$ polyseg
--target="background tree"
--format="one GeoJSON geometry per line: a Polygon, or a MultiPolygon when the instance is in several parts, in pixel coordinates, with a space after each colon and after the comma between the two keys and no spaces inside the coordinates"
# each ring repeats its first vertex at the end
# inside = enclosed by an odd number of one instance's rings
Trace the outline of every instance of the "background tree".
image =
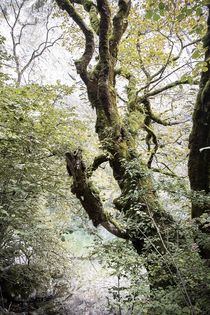
{"type": "Polygon", "coordinates": [[[52,19],[53,9],[44,1],[34,1],[22,0],[20,1],[10,1],[7,3],[2,3],[0,7],[1,13],[4,19],[5,25],[5,30],[8,30],[10,35],[11,58],[5,64],[6,68],[14,69],[16,76],[16,80],[18,84],[23,83],[28,83],[34,76],[33,70],[35,65],[38,65],[36,61],[42,57],[52,47],[61,40],[62,36],[54,32],[58,29],[58,26],[52,24],[52,19]],[[43,33],[36,34],[39,38],[38,41],[34,39],[37,29],[35,28],[40,26],[42,24],[43,33]],[[29,40],[29,34],[33,35],[29,40]],[[44,12],[44,18],[42,17],[44,12]]]}

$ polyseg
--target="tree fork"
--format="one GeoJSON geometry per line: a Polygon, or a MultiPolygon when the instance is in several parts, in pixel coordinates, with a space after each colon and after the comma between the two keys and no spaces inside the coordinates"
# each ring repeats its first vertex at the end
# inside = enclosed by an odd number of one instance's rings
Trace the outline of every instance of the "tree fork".
{"type": "MultiPolygon", "coordinates": [[[[86,168],[82,158],[82,151],[79,147],[76,151],[66,153],[66,159],[67,169],[69,176],[73,178],[73,183],[71,187],[71,191],[80,201],[83,207],[87,213],[93,224],[96,228],[100,224],[105,228],[111,233],[117,237],[126,239],[129,237],[124,229],[113,219],[106,214],[103,208],[102,203],[100,199],[99,193],[87,175],[86,168]]],[[[95,162],[91,168],[91,169],[95,169],[95,162]]]]}

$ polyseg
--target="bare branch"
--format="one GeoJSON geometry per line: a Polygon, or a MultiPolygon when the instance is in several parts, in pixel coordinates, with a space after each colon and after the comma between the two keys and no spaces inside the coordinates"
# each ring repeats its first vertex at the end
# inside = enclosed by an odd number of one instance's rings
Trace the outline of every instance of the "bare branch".
{"type": "Polygon", "coordinates": [[[141,45],[139,40],[139,36],[138,35],[137,42],[136,46],[139,58],[141,68],[145,75],[148,81],[152,80],[151,79],[151,76],[149,72],[145,67],[143,61],[141,54],[141,45]]]}
{"type": "MultiPolygon", "coordinates": [[[[150,84],[156,83],[151,87],[150,91],[156,87],[159,83],[163,81],[168,77],[175,73],[176,72],[180,70],[188,65],[189,65],[189,59],[186,63],[179,66],[167,74],[163,77],[161,78],[157,78],[148,83],[142,87],[138,90],[138,94],[142,91],[148,88],[150,84]]],[[[196,63],[197,61],[192,62],[191,60],[191,63],[196,63]]]]}
{"type": "Polygon", "coordinates": [[[181,47],[179,52],[172,60],[173,62],[178,60],[181,56],[184,49],[188,47],[196,44],[202,41],[202,38],[199,38],[195,40],[184,45],[183,44],[182,39],[177,35],[178,38],[181,44],[181,47]]]}
{"type": "Polygon", "coordinates": [[[164,171],[164,170],[157,168],[151,168],[152,171],[155,172],[159,173],[163,175],[177,178],[184,178],[184,176],[179,176],[174,173],[164,171]]]}
{"type": "Polygon", "coordinates": [[[45,51],[49,48],[51,47],[56,43],[63,37],[61,36],[60,36],[57,38],[52,42],[45,42],[41,43],[37,49],[33,51],[33,52],[30,58],[23,68],[22,68],[20,72],[21,76],[22,76],[25,71],[30,65],[34,60],[41,56],[44,52],[45,51]],[[40,52],[38,52],[42,45],[44,45],[44,46],[40,52]]]}
{"type": "Polygon", "coordinates": [[[171,60],[171,56],[173,51],[174,43],[172,43],[171,48],[166,61],[164,65],[154,74],[151,77],[151,79],[153,79],[159,75],[160,75],[158,79],[159,80],[161,78],[167,67],[170,64],[171,60]]]}
{"type": "MultiPolygon", "coordinates": [[[[184,50],[185,49],[200,42],[203,39],[199,38],[184,45],[182,39],[177,35],[178,38],[180,42],[180,49],[178,53],[175,57],[171,58],[174,46],[174,42],[168,36],[164,34],[159,30],[158,31],[162,36],[166,37],[169,42],[171,42],[171,48],[166,61],[164,65],[155,73],[149,77],[148,76],[148,71],[145,72],[146,68],[142,68],[143,71],[147,77],[148,78],[150,79],[148,83],[142,88],[138,91],[138,93],[143,90],[149,87],[151,84],[156,83],[152,88],[152,89],[156,86],[166,78],[172,74],[176,71],[180,69],[186,65],[188,65],[188,63],[179,67],[169,74],[167,74],[164,78],[163,75],[168,66],[173,62],[177,61],[181,56],[184,50]]],[[[138,54],[139,52],[139,46],[138,44],[137,48],[138,54]]]]}
{"type": "Polygon", "coordinates": [[[6,22],[11,29],[12,27],[12,26],[9,22],[8,17],[7,19],[7,15],[4,8],[0,5],[0,8],[6,22]]]}
{"type": "Polygon", "coordinates": [[[167,169],[168,169],[169,172],[175,176],[173,177],[177,177],[177,175],[172,171],[168,165],[163,162],[158,162],[161,164],[167,169]]]}
{"type": "Polygon", "coordinates": [[[24,0],[23,0],[19,6],[18,5],[18,10],[15,16],[15,21],[13,25],[12,26],[12,30],[14,30],[19,18],[21,11],[21,10],[24,5],[24,0]]]}
{"type": "Polygon", "coordinates": [[[26,23],[28,24],[23,24],[21,28],[19,33],[18,40],[15,44],[16,46],[19,45],[20,45],[21,40],[24,28],[28,26],[29,25],[36,25],[32,23],[26,23]]]}
{"type": "MultiPolygon", "coordinates": [[[[181,65],[173,70],[163,77],[159,78],[151,83],[155,83],[156,84],[152,86],[151,90],[155,88],[159,83],[163,81],[168,77],[172,75],[172,74],[185,67],[188,65],[189,65],[189,61],[185,62],[187,63],[181,65]]],[[[195,62],[197,62],[196,60],[195,62]]]]}
{"type": "Polygon", "coordinates": [[[154,96],[158,94],[162,93],[162,92],[177,86],[182,85],[188,84],[193,85],[191,84],[195,85],[199,85],[199,81],[198,80],[194,80],[192,83],[188,81],[190,80],[185,79],[187,80],[180,80],[182,79],[175,81],[168,84],[161,88],[157,89],[152,92],[148,92],[146,95],[146,97],[149,97],[154,96]]]}
{"type": "Polygon", "coordinates": [[[119,93],[117,93],[117,97],[124,103],[127,104],[127,100],[122,97],[119,93]]]}
{"type": "Polygon", "coordinates": [[[8,25],[11,30],[10,32],[12,41],[12,47],[15,64],[16,71],[17,75],[17,82],[20,84],[23,75],[25,71],[31,64],[35,59],[42,55],[45,50],[53,46],[57,41],[61,39],[61,36],[53,41],[49,41],[49,35],[50,33],[55,27],[56,26],[48,28],[49,18],[52,11],[53,10],[49,10],[47,15],[46,22],[45,27],[46,25],[46,36],[45,41],[40,44],[37,49],[36,49],[32,52],[31,56],[25,65],[21,66],[19,56],[17,52],[17,46],[20,45],[23,34],[24,31],[27,26],[31,26],[36,24],[36,20],[32,22],[21,23],[20,18],[21,11],[23,8],[25,1],[26,0],[22,0],[19,5],[17,1],[11,1],[10,5],[14,15],[15,19],[13,24],[10,24],[6,14],[2,7],[1,8],[3,14],[6,21],[8,25]],[[16,27],[17,23],[21,25],[22,25],[17,35],[16,27]]]}
{"type": "Polygon", "coordinates": [[[184,49],[188,47],[196,44],[202,40],[201,38],[195,40],[188,43],[184,45],[182,40],[178,34],[177,36],[180,42],[180,49],[178,53],[175,57],[171,58],[174,46],[174,42],[167,36],[164,34],[159,30],[158,31],[164,38],[165,36],[170,43],[171,41],[171,48],[166,62],[156,73],[151,76],[151,79],[153,79],[159,75],[161,75],[156,79],[158,80],[162,78],[162,76],[166,69],[168,65],[172,63],[173,62],[177,61],[181,56],[184,50],[184,49]]]}
{"type": "Polygon", "coordinates": [[[12,7],[14,14],[16,20],[17,18],[17,12],[16,12],[14,4],[13,4],[11,0],[10,5],[12,7]]]}

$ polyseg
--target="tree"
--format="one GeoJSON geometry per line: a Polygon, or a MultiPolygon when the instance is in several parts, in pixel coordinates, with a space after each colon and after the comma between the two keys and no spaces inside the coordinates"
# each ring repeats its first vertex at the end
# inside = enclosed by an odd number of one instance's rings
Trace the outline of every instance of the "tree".
{"type": "Polygon", "coordinates": [[[8,29],[10,34],[11,48],[11,57],[4,65],[15,70],[17,84],[22,84],[24,80],[26,84],[30,79],[36,61],[45,53],[58,42],[61,40],[62,36],[55,36],[55,30],[59,27],[51,24],[51,18],[53,9],[47,5],[45,1],[42,2],[36,1],[31,2],[27,0],[21,0],[17,1],[10,1],[7,3],[2,3],[0,6],[0,10],[4,19],[5,25],[5,29],[8,29]],[[43,24],[43,34],[38,34],[39,38],[35,45],[29,39],[29,34],[34,31],[35,26],[43,24]],[[44,21],[42,15],[38,11],[46,12],[44,21]],[[26,8],[27,4],[29,8],[26,8]]]}
{"type": "MultiPolygon", "coordinates": [[[[96,130],[101,146],[102,154],[96,157],[91,166],[87,168],[83,160],[81,148],[73,152],[66,153],[67,169],[73,180],[71,190],[80,201],[95,226],[100,224],[113,234],[121,238],[130,240],[138,252],[144,256],[150,282],[151,289],[163,288],[169,292],[175,285],[182,294],[175,297],[178,306],[187,305],[186,313],[195,314],[199,313],[208,314],[208,306],[199,301],[198,293],[201,287],[202,275],[205,269],[196,252],[191,250],[192,238],[187,239],[187,234],[178,224],[171,214],[162,207],[155,188],[152,172],[150,171],[153,159],[158,147],[157,139],[152,127],[151,121],[165,125],[163,121],[153,113],[150,104],[150,97],[176,86],[190,83],[188,75],[155,90],[156,83],[162,83],[163,74],[180,56],[184,48],[199,42],[201,38],[184,45],[181,37],[181,49],[177,56],[172,56],[173,45],[168,57],[163,57],[164,65],[154,72],[155,64],[150,64],[151,72],[145,67],[143,58],[141,45],[137,42],[137,49],[140,67],[146,78],[146,84],[141,90],[144,94],[139,97],[139,89],[132,66],[128,69],[118,68],[120,44],[127,29],[129,14],[131,10],[131,0],[119,0],[118,5],[111,6],[111,2],[106,0],[99,0],[95,2],[82,0],[56,0],[59,7],[66,12],[75,22],[84,36],[85,44],[84,52],[81,58],[75,62],[76,69],[86,87],[89,101],[96,112],[96,130]],[[106,214],[99,193],[91,181],[91,174],[107,160],[113,171],[113,175],[119,186],[121,193],[119,197],[113,200],[114,212],[123,214],[123,224],[118,222],[114,217],[106,214]],[[121,75],[128,81],[126,107],[124,116],[119,109],[119,101],[117,97],[117,83],[120,79],[121,75]],[[194,261],[200,262],[201,268],[199,281],[188,281],[189,273],[183,271],[183,266],[180,260],[180,254],[185,262],[188,260],[192,268],[194,261]],[[144,158],[138,151],[138,135],[139,129],[146,131],[146,139],[148,147],[154,147],[146,164],[144,158]],[[88,13],[90,23],[78,13],[79,7],[88,13]],[[96,62],[93,69],[88,66],[93,63],[96,54],[96,62]],[[154,89],[151,93],[149,88],[154,89]]],[[[190,17],[194,18],[194,8],[199,17],[202,16],[201,4],[192,1],[190,4],[159,1],[154,10],[146,8],[148,17],[152,16],[157,22],[172,5],[173,13],[177,10],[179,15],[175,14],[173,22],[177,19],[177,24],[186,18],[186,24],[190,17]]],[[[206,297],[208,291],[207,286],[202,292],[206,297]]],[[[183,314],[183,309],[177,309],[176,314],[183,314]]],[[[155,3],[148,1],[150,7],[155,3]]],[[[156,314],[153,307],[151,314],[156,314]]],[[[138,33],[138,40],[142,34],[138,33]]],[[[170,36],[166,37],[170,42],[170,36]]],[[[199,190],[193,186],[193,190],[199,190]]]]}
{"type": "MultiPolygon", "coordinates": [[[[207,32],[203,40],[204,47],[206,51],[205,56],[206,68],[201,74],[200,84],[193,115],[193,126],[189,143],[190,151],[188,167],[190,183],[193,195],[192,196],[192,218],[196,218],[200,232],[197,241],[200,246],[202,256],[207,259],[210,259],[210,248],[209,225],[209,218],[210,198],[209,194],[210,190],[210,116],[210,105],[209,101],[210,91],[210,69],[209,65],[210,49],[210,14],[207,21],[207,32]]],[[[210,10],[210,6],[208,4],[208,10],[210,10]]]]}

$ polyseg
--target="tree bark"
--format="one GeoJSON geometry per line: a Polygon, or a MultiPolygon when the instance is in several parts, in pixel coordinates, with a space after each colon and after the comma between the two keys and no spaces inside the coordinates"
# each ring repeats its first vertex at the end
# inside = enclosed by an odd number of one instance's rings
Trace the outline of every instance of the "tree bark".
{"type": "MultiPolygon", "coordinates": [[[[189,141],[189,147],[190,149],[188,167],[188,171],[192,193],[192,218],[196,218],[200,232],[198,236],[198,240],[202,257],[210,259],[210,230],[208,222],[210,215],[210,66],[209,62],[210,54],[210,13],[207,22],[208,29],[203,41],[203,45],[206,50],[205,56],[206,68],[207,71],[201,73],[201,76],[199,89],[193,115],[193,125],[189,141]]],[[[208,10],[210,11],[210,6],[208,6],[208,10]]]]}

